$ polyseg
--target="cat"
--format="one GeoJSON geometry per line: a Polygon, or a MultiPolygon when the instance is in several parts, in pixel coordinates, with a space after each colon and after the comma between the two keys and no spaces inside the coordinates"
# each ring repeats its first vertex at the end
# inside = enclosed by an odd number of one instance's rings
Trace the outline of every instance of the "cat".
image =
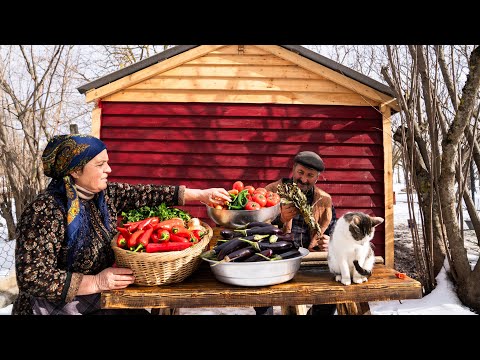
{"type": "Polygon", "coordinates": [[[335,280],[345,285],[350,285],[352,281],[357,284],[367,281],[372,272],[375,259],[371,241],[374,237],[375,227],[382,223],[384,219],[380,217],[373,217],[367,214],[360,212],[348,212],[339,218],[335,226],[329,243],[327,261],[330,272],[335,275],[335,280]]]}

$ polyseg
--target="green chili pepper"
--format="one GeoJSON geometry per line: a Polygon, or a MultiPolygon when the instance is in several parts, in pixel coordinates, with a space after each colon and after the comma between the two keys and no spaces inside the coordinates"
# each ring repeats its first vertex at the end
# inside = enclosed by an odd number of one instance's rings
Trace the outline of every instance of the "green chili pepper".
{"type": "Polygon", "coordinates": [[[232,201],[228,204],[228,209],[238,210],[243,209],[248,201],[246,197],[248,193],[248,190],[242,190],[242,191],[232,197],[232,201]]]}

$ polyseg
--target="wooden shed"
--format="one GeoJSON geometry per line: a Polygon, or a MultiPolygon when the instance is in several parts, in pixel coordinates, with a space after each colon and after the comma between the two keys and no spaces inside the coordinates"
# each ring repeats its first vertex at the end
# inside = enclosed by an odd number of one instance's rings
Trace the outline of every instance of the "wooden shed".
{"type": "MultiPolygon", "coordinates": [[[[388,266],[393,266],[394,255],[391,120],[391,113],[399,110],[392,90],[387,86],[307,49],[297,45],[191,45],[175,47],[77,88],[86,95],[86,102],[95,102],[92,118],[92,134],[101,138],[108,146],[112,173],[109,180],[134,183],[181,184],[194,188],[223,187],[229,189],[236,180],[259,187],[290,174],[293,155],[302,150],[314,150],[322,156],[326,169],[317,185],[332,195],[338,217],[348,211],[361,211],[386,218],[384,224],[377,230],[374,240],[376,255],[383,256],[388,266]]],[[[183,208],[192,214],[213,225],[207,216],[204,206],[191,204],[183,208]]]]}

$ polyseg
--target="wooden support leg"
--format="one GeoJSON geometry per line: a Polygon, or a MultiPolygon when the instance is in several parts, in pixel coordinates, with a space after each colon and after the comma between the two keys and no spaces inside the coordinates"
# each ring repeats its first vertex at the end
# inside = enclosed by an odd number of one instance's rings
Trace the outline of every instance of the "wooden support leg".
{"type": "Polygon", "coordinates": [[[176,308],[152,308],[151,310],[151,314],[154,315],[178,315],[178,309],[176,308]]]}
{"type": "Polygon", "coordinates": [[[338,315],[369,315],[371,314],[368,302],[362,302],[358,303],[341,303],[337,304],[337,311],[338,315]]]}
{"type": "Polygon", "coordinates": [[[281,311],[282,315],[306,315],[307,311],[306,305],[296,305],[292,306],[288,305],[286,306],[281,306],[281,311]]]}

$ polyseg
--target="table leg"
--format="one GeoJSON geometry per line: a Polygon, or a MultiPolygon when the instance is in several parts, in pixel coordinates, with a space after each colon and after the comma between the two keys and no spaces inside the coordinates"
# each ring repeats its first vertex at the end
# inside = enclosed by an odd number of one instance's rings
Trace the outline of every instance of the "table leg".
{"type": "Polygon", "coordinates": [[[282,315],[306,315],[307,311],[306,305],[296,305],[292,306],[288,305],[286,306],[281,306],[281,311],[282,315]]]}
{"type": "Polygon", "coordinates": [[[174,308],[152,308],[151,310],[151,314],[154,315],[178,315],[178,310],[180,309],[174,308]]]}
{"type": "Polygon", "coordinates": [[[337,304],[337,311],[338,315],[369,315],[371,314],[368,302],[361,302],[357,303],[341,303],[337,304]]]}

